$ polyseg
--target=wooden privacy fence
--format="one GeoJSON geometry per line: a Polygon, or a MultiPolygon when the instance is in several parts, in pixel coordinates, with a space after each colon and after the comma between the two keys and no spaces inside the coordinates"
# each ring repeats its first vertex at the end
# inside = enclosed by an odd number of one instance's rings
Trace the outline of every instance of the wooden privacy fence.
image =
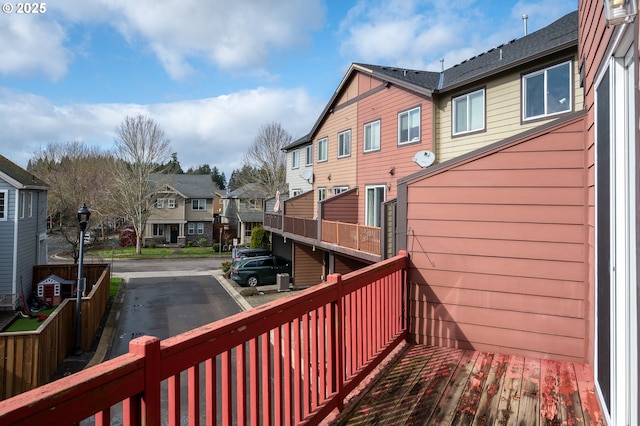
{"type": "MultiPolygon", "coordinates": [[[[76,299],[65,299],[42,323],[37,330],[28,332],[0,332],[0,399],[5,399],[37,387],[49,382],[66,356],[72,352],[75,343],[76,311],[76,299]]],[[[104,314],[109,297],[110,277],[110,268],[108,264],[90,264],[83,267],[83,274],[87,279],[88,292],[86,297],[82,298],[82,315],[81,346],[84,351],[88,351],[104,314]]],[[[54,273],[64,279],[77,279],[77,265],[39,265],[34,267],[34,284],[54,273]]]]}
{"type": "Polygon", "coordinates": [[[178,426],[187,415],[190,424],[230,424],[272,425],[317,424],[335,409],[342,409],[344,400],[389,353],[407,338],[406,309],[406,251],[397,256],[347,275],[329,275],[328,281],[300,293],[201,327],[162,341],[146,336],[130,341],[129,353],[0,403],[0,423],[18,425],[49,424],[74,424],[93,415],[94,424],[105,425],[113,423],[155,425],[163,423],[178,426]],[[181,381],[185,381],[188,388],[185,405],[181,405],[181,381]]]}

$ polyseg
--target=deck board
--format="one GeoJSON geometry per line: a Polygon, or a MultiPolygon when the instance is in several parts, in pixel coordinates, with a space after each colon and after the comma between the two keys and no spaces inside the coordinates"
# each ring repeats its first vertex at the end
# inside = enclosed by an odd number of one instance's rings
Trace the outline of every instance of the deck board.
{"type": "Polygon", "coordinates": [[[606,425],[596,397],[592,373],[588,365],[472,351],[468,350],[411,345],[382,375],[353,408],[334,422],[340,425],[573,425],[606,425]]]}

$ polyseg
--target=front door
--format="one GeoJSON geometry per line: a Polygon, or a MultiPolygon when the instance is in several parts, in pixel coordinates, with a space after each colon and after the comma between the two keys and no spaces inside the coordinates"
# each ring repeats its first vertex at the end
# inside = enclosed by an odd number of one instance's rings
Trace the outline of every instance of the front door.
{"type": "Polygon", "coordinates": [[[179,234],[178,229],[178,225],[171,225],[170,234],[170,243],[175,244],[177,244],[178,240],[178,236],[179,234]]]}

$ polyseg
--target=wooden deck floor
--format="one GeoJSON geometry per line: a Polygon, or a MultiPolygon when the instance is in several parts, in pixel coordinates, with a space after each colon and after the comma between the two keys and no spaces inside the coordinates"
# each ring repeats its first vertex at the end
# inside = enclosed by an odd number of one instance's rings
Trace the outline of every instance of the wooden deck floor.
{"type": "Polygon", "coordinates": [[[336,422],[341,425],[514,425],[522,426],[539,425],[606,425],[595,394],[592,373],[588,365],[527,358],[457,349],[410,345],[408,349],[389,367],[347,415],[336,422]]]}

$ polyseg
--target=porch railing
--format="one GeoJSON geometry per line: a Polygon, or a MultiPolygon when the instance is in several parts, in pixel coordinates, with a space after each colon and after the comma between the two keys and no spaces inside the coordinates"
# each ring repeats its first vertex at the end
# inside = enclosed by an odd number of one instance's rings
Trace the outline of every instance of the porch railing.
{"type": "Polygon", "coordinates": [[[381,231],[379,227],[374,227],[357,224],[322,220],[322,241],[336,244],[341,246],[363,251],[374,254],[380,255],[381,249],[380,237],[381,231]]]}
{"type": "Polygon", "coordinates": [[[318,229],[317,231],[318,224],[317,220],[290,216],[284,216],[283,221],[283,231],[291,233],[296,235],[303,236],[308,238],[317,239],[318,233],[318,229]]]}
{"type": "Polygon", "coordinates": [[[0,402],[0,424],[24,425],[41,424],[76,424],[89,417],[98,425],[109,425],[113,416],[116,423],[157,425],[162,419],[171,425],[179,425],[186,414],[190,424],[242,424],[263,425],[317,424],[335,409],[341,410],[345,398],[407,335],[406,308],[407,298],[406,275],[407,262],[406,251],[397,256],[347,275],[331,274],[327,281],[292,297],[271,303],[198,328],[163,341],[146,335],[130,342],[129,353],[4,401],[0,402]],[[181,383],[186,380],[186,404],[181,404],[181,383]]]}

